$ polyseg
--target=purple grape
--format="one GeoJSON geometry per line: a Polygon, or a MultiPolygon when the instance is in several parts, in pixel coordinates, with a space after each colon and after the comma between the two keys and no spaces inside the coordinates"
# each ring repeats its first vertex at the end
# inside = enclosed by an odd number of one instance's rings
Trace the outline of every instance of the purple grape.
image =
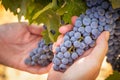
{"type": "Polygon", "coordinates": [[[76,59],[78,58],[78,54],[75,52],[73,52],[71,56],[71,58],[75,60],[76,59]]]}
{"type": "Polygon", "coordinates": [[[64,57],[67,58],[71,57],[70,56],[70,51],[69,53],[68,51],[64,53],[64,57]]]}
{"type": "Polygon", "coordinates": [[[86,32],[89,33],[91,32],[91,26],[86,26],[85,29],[86,32]]]}
{"type": "Polygon", "coordinates": [[[75,32],[77,33],[74,33],[75,38],[77,39],[81,37],[81,34],[79,32],[75,32]]]}
{"type": "Polygon", "coordinates": [[[73,47],[79,47],[80,46],[80,42],[78,41],[74,41],[73,45],[75,46],[73,47]]]}
{"type": "Polygon", "coordinates": [[[64,55],[62,52],[58,52],[57,57],[61,59],[65,56],[64,55]]]}
{"type": "Polygon", "coordinates": [[[86,44],[90,44],[92,42],[92,38],[90,36],[86,36],[84,40],[86,44]]]}
{"type": "Polygon", "coordinates": [[[91,19],[90,18],[86,16],[86,17],[83,18],[83,24],[85,25],[89,25],[91,23],[91,19]]]}
{"type": "Polygon", "coordinates": [[[67,47],[71,47],[72,45],[71,41],[68,40],[64,42],[65,46],[67,47]]]}
{"type": "Polygon", "coordinates": [[[68,64],[68,59],[66,58],[62,58],[61,62],[62,60],[62,64],[68,64]]]}

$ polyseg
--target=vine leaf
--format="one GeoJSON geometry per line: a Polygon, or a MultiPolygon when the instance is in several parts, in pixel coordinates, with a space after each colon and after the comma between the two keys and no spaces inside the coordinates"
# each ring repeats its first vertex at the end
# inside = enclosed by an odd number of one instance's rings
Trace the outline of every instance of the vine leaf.
{"type": "Polygon", "coordinates": [[[120,0],[110,0],[110,2],[111,2],[114,9],[119,8],[120,8],[120,0]]]}
{"type": "Polygon", "coordinates": [[[47,30],[43,32],[43,38],[45,39],[46,43],[55,42],[59,34],[58,30],[61,24],[60,20],[61,21],[65,21],[65,23],[69,23],[71,22],[71,18],[73,15],[77,15],[78,16],[82,13],[84,13],[87,7],[86,8],[86,4],[84,0],[2,0],[2,4],[5,8],[7,11],[8,9],[16,15],[18,15],[19,21],[23,15],[27,20],[28,20],[30,24],[34,23],[39,25],[41,23],[45,24],[47,26],[47,30]],[[19,12],[18,10],[19,8],[19,12]],[[48,37],[45,37],[46,36],[48,37]]]}
{"type": "Polygon", "coordinates": [[[47,26],[47,30],[43,32],[43,34],[41,35],[46,36],[48,37],[43,37],[47,44],[51,42],[55,42],[56,41],[59,34],[58,30],[60,26],[59,23],[60,25],[60,16],[56,14],[53,10],[49,9],[43,12],[37,17],[36,18],[35,20],[34,18],[32,22],[35,23],[40,24],[38,23],[43,23],[47,26]],[[56,33],[52,33],[51,30],[55,32],[56,33]]]}
{"type": "Polygon", "coordinates": [[[3,4],[6,10],[8,10],[9,9],[12,13],[13,11],[14,15],[18,15],[18,20],[20,21],[21,20],[21,16],[25,15],[26,14],[26,10],[27,6],[28,5],[30,1],[28,0],[16,0],[18,1],[14,0],[2,0],[2,4],[3,4]],[[18,12],[18,10],[19,10],[19,11],[18,12]]]}
{"type": "Polygon", "coordinates": [[[66,2],[61,6],[62,7],[58,9],[57,12],[59,15],[62,15],[63,19],[65,22],[66,23],[71,23],[71,17],[76,15],[77,16],[78,16],[86,11],[87,7],[85,1],[83,0],[66,0],[66,2]]]}

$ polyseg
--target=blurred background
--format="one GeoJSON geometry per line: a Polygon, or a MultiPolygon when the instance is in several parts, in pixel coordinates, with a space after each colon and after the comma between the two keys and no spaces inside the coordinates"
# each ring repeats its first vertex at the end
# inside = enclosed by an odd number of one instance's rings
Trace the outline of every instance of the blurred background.
{"type": "MultiPolygon", "coordinates": [[[[0,65],[0,80],[47,80],[47,74],[40,75],[32,74],[22,71],[11,68],[3,65],[0,65]]],[[[17,16],[13,15],[13,13],[12,13],[8,10],[7,12],[1,4],[0,6],[0,25],[5,23],[18,22],[17,16]]],[[[106,58],[105,58],[101,68],[101,70],[97,79],[95,80],[105,80],[105,78],[109,76],[111,73],[112,75],[112,69],[110,65],[110,63],[109,65],[106,61],[106,58]]],[[[25,21],[27,20],[24,20],[24,16],[21,21],[25,21]]]]}

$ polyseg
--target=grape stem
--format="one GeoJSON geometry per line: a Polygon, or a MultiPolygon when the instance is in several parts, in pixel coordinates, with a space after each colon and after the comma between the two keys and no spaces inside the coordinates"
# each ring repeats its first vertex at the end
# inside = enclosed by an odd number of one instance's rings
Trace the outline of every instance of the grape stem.
{"type": "MultiPolygon", "coordinates": [[[[68,50],[69,52],[73,52],[75,49],[74,45],[73,47],[72,45],[68,50]]],[[[84,40],[83,39],[83,37],[81,37],[77,40],[80,41],[84,40]]]]}
{"type": "Polygon", "coordinates": [[[57,0],[52,0],[52,8],[55,8],[53,9],[57,8],[57,0]]]}
{"type": "Polygon", "coordinates": [[[83,39],[83,37],[80,37],[78,41],[81,42],[83,39]]]}
{"type": "Polygon", "coordinates": [[[72,46],[67,50],[70,52],[73,50],[74,46],[72,46]]]}

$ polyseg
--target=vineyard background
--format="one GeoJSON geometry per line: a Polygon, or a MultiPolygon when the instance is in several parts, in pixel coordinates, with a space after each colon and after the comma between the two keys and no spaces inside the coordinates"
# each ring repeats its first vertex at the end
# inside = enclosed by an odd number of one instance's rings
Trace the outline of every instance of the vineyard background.
{"type": "MultiPolygon", "coordinates": [[[[47,78],[47,74],[42,75],[38,75],[32,74],[18,70],[11,68],[1,65],[0,66],[0,80],[17,80],[15,79],[20,80],[46,80],[47,78]]],[[[5,10],[1,4],[0,7],[0,24],[9,23],[14,22],[18,22],[17,16],[15,16],[11,13],[9,12],[11,11],[5,11],[5,10]]],[[[113,73],[112,72],[112,70],[110,64],[106,63],[105,59],[106,59],[105,57],[103,64],[99,75],[97,79],[95,80],[105,80],[105,78],[109,76],[109,74],[113,73]]],[[[22,21],[25,21],[23,16],[22,21]]]]}

